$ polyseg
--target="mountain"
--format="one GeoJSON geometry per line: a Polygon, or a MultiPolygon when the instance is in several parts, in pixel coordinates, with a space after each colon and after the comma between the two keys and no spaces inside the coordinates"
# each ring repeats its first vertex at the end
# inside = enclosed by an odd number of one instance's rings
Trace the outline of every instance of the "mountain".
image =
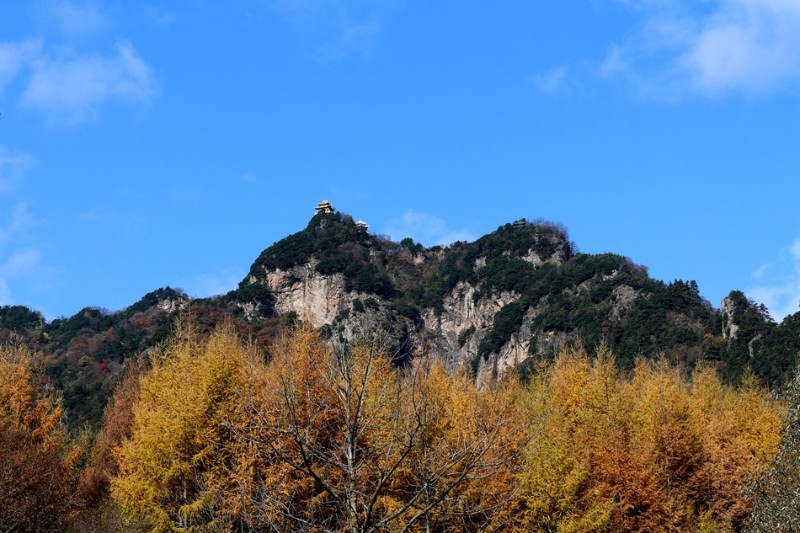
{"type": "Polygon", "coordinates": [[[579,341],[590,347],[603,344],[611,348],[621,369],[631,369],[637,356],[653,357],[659,355],[692,366],[700,363],[715,365],[724,377],[735,382],[749,367],[766,385],[777,386],[787,378],[800,351],[800,312],[775,325],[764,307],[749,301],[741,292],[733,291],[718,310],[702,297],[694,280],[665,283],[648,277],[647,269],[618,254],[580,254],[563,226],[545,221],[516,220],[475,241],[427,248],[407,238],[398,243],[368,232],[365,225],[327,206],[312,218],[307,227],[263,250],[235,291],[212,298],[194,300],[171,287],[154,291],[126,309],[114,313],[87,307],[72,317],[46,322],[39,313],[20,306],[0,307],[0,340],[27,343],[41,354],[43,373],[63,393],[72,424],[97,421],[115,377],[121,373],[128,359],[146,351],[166,337],[175,318],[184,315],[202,331],[212,329],[219,322],[228,321],[266,347],[275,329],[300,318],[343,342],[363,329],[382,328],[393,338],[395,357],[400,365],[421,357],[439,357],[450,370],[471,369],[478,383],[515,371],[523,375],[534,370],[538,360],[552,358],[563,345],[579,341]]]}

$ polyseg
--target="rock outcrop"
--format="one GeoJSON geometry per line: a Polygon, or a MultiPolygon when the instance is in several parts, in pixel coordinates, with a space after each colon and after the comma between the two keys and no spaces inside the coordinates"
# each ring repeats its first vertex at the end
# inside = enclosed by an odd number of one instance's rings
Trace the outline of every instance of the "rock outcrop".
{"type": "Polygon", "coordinates": [[[311,322],[318,329],[326,324],[331,324],[342,309],[349,306],[356,295],[345,290],[344,274],[338,273],[327,275],[322,275],[315,270],[316,262],[311,262],[304,265],[300,265],[285,271],[280,269],[265,272],[268,287],[275,296],[275,311],[281,314],[291,312],[295,313],[300,317],[311,322]]]}
{"type": "Polygon", "coordinates": [[[734,318],[735,314],[735,304],[732,298],[727,297],[722,300],[721,304],[722,330],[723,338],[729,341],[736,338],[739,327],[736,323],[734,318]]]}

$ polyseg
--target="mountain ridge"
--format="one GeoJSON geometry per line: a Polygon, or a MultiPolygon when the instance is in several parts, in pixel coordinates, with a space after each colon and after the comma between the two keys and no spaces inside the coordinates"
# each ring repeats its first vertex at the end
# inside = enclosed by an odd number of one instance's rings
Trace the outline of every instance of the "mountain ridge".
{"type": "Polygon", "coordinates": [[[542,220],[511,222],[472,242],[457,242],[447,246],[425,247],[409,238],[397,242],[370,233],[350,216],[332,209],[318,212],[302,230],[280,240],[260,253],[237,289],[211,298],[191,299],[181,291],[167,287],[153,291],[129,307],[113,313],[86,307],[74,316],[46,322],[41,314],[20,306],[0,306],[0,340],[26,343],[41,354],[43,373],[62,391],[73,422],[98,420],[107,396],[129,357],[141,354],[168,336],[172,322],[181,315],[207,331],[222,321],[232,321],[243,334],[252,336],[266,346],[274,330],[300,317],[339,341],[346,341],[367,326],[383,328],[394,341],[398,362],[433,356],[443,361],[449,370],[469,369],[478,383],[515,371],[524,374],[534,368],[537,360],[552,358],[562,346],[579,341],[591,346],[603,344],[615,353],[619,367],[630,370],[637,356],[661,356],[688,365],[713,365],[732,382],[750,369],[769,387],[785,382],[800,351],[800,312],[776,325],[764,308],[748,300],[740,291],[732,291],[719,310],[701,296],[696,282],[679,280],[668,283],[650,278],[646,268],[619,254],[581,254],[562,225],[542,220]]]}

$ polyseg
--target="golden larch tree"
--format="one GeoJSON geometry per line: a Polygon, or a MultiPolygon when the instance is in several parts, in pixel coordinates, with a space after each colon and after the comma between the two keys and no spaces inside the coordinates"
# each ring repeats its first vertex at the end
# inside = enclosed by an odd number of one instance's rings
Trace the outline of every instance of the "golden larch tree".
{"type": "Polygon", "coordinates": [[[0,349],[0,530],[26,532],[64,529],[82,505],[74,491],[78,474],[77,466],[82,450],[79,446],[71,445],[61,422],[63,411],[60,400],[44,388],[37,378],[33,355],[24,347],[9,345],[0,349]]]}

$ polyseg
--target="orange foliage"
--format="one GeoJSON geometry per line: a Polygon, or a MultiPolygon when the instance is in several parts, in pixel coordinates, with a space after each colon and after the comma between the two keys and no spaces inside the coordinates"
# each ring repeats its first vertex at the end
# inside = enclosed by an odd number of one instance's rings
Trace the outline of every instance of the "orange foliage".
{"type": "Polygon", "coordinates": [[[612,357],[602,348],[593,362],[581,346],[561,353],[557,360],[535,377],[521,405],[532,423],[530,433],[532,439],[523,476],[525,510],[519,523],[526,528],[565,531],[683,531],[696,529],[702,523],[724,528],[739,526],[751,503],[740,491],[749,476],[773,457],[780,439],[781,408],[748,380],[739,391],[722,384],[710,369],[699,369],[690,380],[664,361],[638,361],[631,381],[619,378],[612,357]],[[564,482],[560,487],[555,483],[558,474],[564,482]]]}
{"type": "Polygon", "coordinates": [[[57,529],[64,526],[77,510],[80,503],[72,491],[77,475],[75,467],[82,450],[76,447],[68,447],[66,436],[60,425],[62,413],[61,403],[53,396],[40,390],[33,368],[31,354],[25,349],[12,346],[0,349],[0,465],[0,530],[25,532],[57,529]]]}
{"type": "Polygon", "coordinates": [[[269,363],[228,330],[219,331],[206,342],[190,337],[176,340],[154,359],[154,369],[141,379],[140,401],[135,407],[132,436],[119,447],[120,471],[112,480],[112,495],[129,515],[145,519],[156,532],[177,528],[204,528],[214,530],[416,530],[420,528],[474,530],[500,526],[512,512],[519,453],[524,435],[515,415],[516,384],[501,384],[479,392],[465,376],[448,376],[440,365],[400,369],[391,361],[378,335],[334,350],[315,332],[301,327],[279,338],[273,345],[269,363]]]}
{"type": "MultiPolygon", "coordinates": [[[[186,527],[212,530],[473,531],[492,529],[575,532],[596,531],[707,531],[739,528],[752,503],[740,489],[757,468],[770,460],[779,445],[782,409],[747,378],[739,390],[722,384],[710,369],[699,369],[690,376],[663,361],[638,361],[630,380],[619,377],[612,355],[602,348],[593,360],[581,346],[563,351],[553,364],[542,366],[524,389],[514,382],[495,383],[478,390],[469,375],[449,375],[439,363],[418,360],[405,369],[395,366],[378,332],[344,346],[334,346],[303,325],[277,338],[267,359],[240,340],[231,328],[223,328],[204,341],[193,335],[180,336],[154,357],[152,371],[142,377],[129,438],[117,450],[121,468],[112,479],[112,493],[127,513],[147,519],[154,532],[186,527]]],[[[98,439],[89,471],[114,472],[115,464],[106,449],[128,431],[125,416],[112,414],[135,395],[133,387],[108,408],[106,425],[118,417],[118,427],[109,426],[98,439]]]]}
{"type": "Polygon", "coordinates": [[[262,497],[253,513],[263,527],[270,526],[282,530],[302,527],[343,528],[350,531],[387,528],[397,530],[416,528],[477,530],[501,523],[514,487],[514,470],[523,435],[514,415],[515,388],[512,383],[481,392],[464,376],[448,376],[439,364],[399,370],[392,363],[379,336],[363,339],[348,347],[335,350],[325,344],[317,333],[301,327],[274,344],[271,364],[260,368],[251,394],[250,429],[243,441],[256,447],[263,464],[248,464],[252,477],[249,483],[262,497]]]}

